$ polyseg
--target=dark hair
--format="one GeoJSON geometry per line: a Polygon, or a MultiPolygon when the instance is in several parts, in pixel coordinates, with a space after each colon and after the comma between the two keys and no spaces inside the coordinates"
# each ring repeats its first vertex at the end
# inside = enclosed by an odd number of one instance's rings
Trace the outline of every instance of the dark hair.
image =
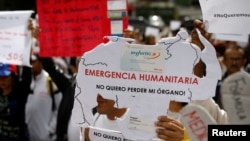
{"type": "Polygon", "coordinates": [[[243,57],[246,58],[246,55],[244,50],[241,46],[237,45],[231,45],[227,47],[224,54],[224,57],[226,57],[226,54],[227,50],[231,50],[229,49],[239,51],[241,50],[243,54],[243,57]]]}

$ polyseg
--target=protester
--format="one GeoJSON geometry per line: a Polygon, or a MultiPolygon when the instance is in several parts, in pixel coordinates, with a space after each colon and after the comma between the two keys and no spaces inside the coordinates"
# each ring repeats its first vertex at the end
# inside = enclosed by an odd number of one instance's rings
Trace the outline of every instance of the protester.
{"type": "Polygon", "coordinates": [[[226,69],[225,73],[224,74],[222,77],[222,79],[218,82],[216,92],[216,97],[217,97],[216,101],[223,109],[223,105],[221,101],[221,96],[220,89],[223,82],[227,77],[235,73],[240,71],[244,71],[244,67],[246,62],[246,58],[245,56],[244,49],[241,47],[237,45],[233,45],[226,47],[226,49],[223,58],[223,64],[225,65],[226,69]]]}
{"type": "Polygon", "coordinates": [[[223,62],[226,67],[226,70],[223,76],[222,75],[222,80],[218,82],[216,91],[217,98],[218,96],[217,103],[219,103],[221,107],[227,111],[229,118],[229,122],[232,124],[248,124],[250,120],[249,120],[248,116],[244,116],[249,114],[248,113],[246,109],[248,108],[249,100],[249,90],[250,74],[246,71],[244,67],[247,61],[244,50],[245,49],[236,44],[232,44],[226,48],[223,59],[223,62]]]}
{"type": "Polygon", "coordinates": [[[29,141],[29,136],[26,124],[25,123],[25,105],[27,98],[28,95],[30,91],[31,74],[31,70],[29,67],[23,66],[18,67],[18,66],[12,64],[8,64],[0,63],[0,90],[1,88],[2,92],[0,95],[0,140],[3,141],[29,141]],[[19,68],[22,69],[22,73],[19,73],[19,68]]]}
{"type": "MultiPolygon", "coordinates": [[[[57,121],[56,133],[57,135],[57,141],[67,141],[68,139],[68,126],[70,121],[71,113],[73,106],[75,90],[75,81],[76,73],[75,73],[72,75],[67,75],[61,71],[59,67],[55,64],[52,58],[42,58],[42,63],[44,68],[49,74],[57,86],[60,92],[62,92],[62,99],[59,107],[57,121]]],[[[80,136],[79,134],[78,138],[80,136]]]]}
{"type": "Polygon", "coordinates": [[[49,75],[43,68],[43,66],[40,59],[39,52],[35,52],[31,55],[32,75],[32,81],[31,86],[32,92],[29,94],[28,99],[26,104],[25,115],[26,123],[27,123],[30,135],[30,141],[55,141],[56,137],[55,131],[56,131],[57,118],[58,108],[62,97],[61,93],[59,93],[58,89],[49,75]]]}
{"type": "MultiPolygon", "coordinates": [[[[189,140],[188,134],[186,133],[185,128],[179,121],[170,117],[166,115],[162,115],[155,124],[159,127],[156,131],[158,138],[162,139],[165,141],[174,141],[189,140]]],[[[215,120],[217,124],[227,124],[228,122],[228,117],[226,111],[225,111],[218,106],[212,98],[205,100],[194,101],[190,102],[201,106],[205,108],[214,119],[215,120]]],[[[194,30],[192,31],[191,38],[191,42],[197,45],[202,49],[204,48],[204,47],[199,39],[198,35],[195,29],[198,28],[201,32],[203,36],[209,40],[210,40],[211,36],[211,34],[207,33],[205,29],[205,25],[199,20],[195,20],[194,23],[194,30]]],[[[189,105],[186,103],[174,101],[170,102],[169,110],[172,112],[179,113],[180,111],[183,107],[189,105]]],[[[194,71],[197,76],[201,77],[205,75],[204,69],[205,70],[203,62],[199,62],[195,68],[194,71]]]]}

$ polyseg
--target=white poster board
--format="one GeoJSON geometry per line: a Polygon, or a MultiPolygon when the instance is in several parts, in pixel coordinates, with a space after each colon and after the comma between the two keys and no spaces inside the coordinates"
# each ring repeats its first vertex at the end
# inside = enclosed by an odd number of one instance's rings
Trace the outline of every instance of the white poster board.
{"type": "Polygon", "coordinates": [[[31,32],[28,28],[28,22],[31,15],[33,11],[3,11],[5,12],[0,12],[0,62],[14,64],[19,65],[30,66],[30,51],[32,43],[32,39],[31,32]]]}
{"type": "Polygon", "coordinates": [[[80,126],[85,127],[93,125],[94,121],[92,110],[97,104],[96,100],[97,94],[101,94],[105,99],[114,99],[119,107],[125,107],[129,109],[124,118],[116,120],[121,132],[126,138],[136,140],[148,140],[154,138],[156,135],[154,123],[159,115],[164,115],[167,113],[170,100],[186,102],[193,100],[201,100],[210,98],[214,96],[217,82],[221,77],[221,70],[214,47],[202,36],[198,34],[206,49],[201,51],[199,47],[186,41],[188,34],[186,31],[180,31],[176,37],[166,38],[161,39],[156,45],[146,45],[130,44],[126,41],[133,39],[118,37],[106,37],[110,40],[107,44],[102,43],[92,50],[88,52],[84,53],[79,64],[79,68],[77,78],[77,85],[75,91],[75,96],[74,107],[72,113],[72,118],[74,122],[80,126]],[[206,76],[201,78],[193,74],[194,67],[200,59],[206,64],[206,76]]]}
{"type": "Polygon", "coordinates": [[[201,8],[204,23],[205,21],[206,23],[207,31],[211,33],[217,33],[238,34],[242,34],[246,35],[250,33],[250,27],[249,29],[250,21],[250,8],[249,10],[250,1],[248,0],[199,0],[201,8]]]}

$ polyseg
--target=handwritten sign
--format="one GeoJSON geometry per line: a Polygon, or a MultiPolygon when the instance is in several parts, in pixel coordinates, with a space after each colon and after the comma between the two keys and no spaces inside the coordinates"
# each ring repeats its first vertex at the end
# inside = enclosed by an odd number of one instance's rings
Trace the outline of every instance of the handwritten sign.
{"type": "Polygon", "coordinates": [[[107,17],[107,0],[93,0],[89,1],[77,0],[71,0],[67,1],[63,0],[42,0],[37,2],[38,6],[39,24],[42,30],[41,31],[39,39],[40,40],[41,56],[80,56],[86,51],[90,50],[103,41],[103,36],[110,35],[110,27],[109,20],[107,17]]]}
{"type": "Polygon", "coordinates": [[[191,141],[207,141],[208,137],[208,126],[206,125],[213,124],[217,124],[215,120],[211,116],[206,109],[199,105],[190,103],[188,105],[184,107],[181,111],[182,116],[181,117],[181,121],[184,125],[187,131],[191,141]]]}
{"type": "Polygon", "coordinates": [[[31,33],[28,29],[28,21],[33,11],[7,11],[3,12],[0,12],[0,62],[15,64],[20,65],[30,66],[30,50],[32,42],[31,33]]]}
{"type": "Polygon", "coordinates": [[[224,108],[227,112],[229,116],[229,122],[232,124],[250,124],[250,109],[249,111],[250,103],[250,87],[249,89],[250,83],[250,75],[246,72],[238,72],[236,73],[231,75],[223,81],[221,88],[222,103],[224,108]]]}
{"type": "Polygon", "coordinates": [[[221,77],[221,68],[217,58],[215,48],[199,33],[201,41],[204,45],[205,49],[201,51],[199,47],[186,41],[188,34],[186,31],[180,31],[176,37],[161,39],[156,46],[149,46],[156,49],[148,49],[149,45],[128,44],[127,38],[117,37],[106,37],[111,41],[106,44],[102,43],[91,51],[87,52],[83,55],[79,64],[79,70],[77,76],[77,85],[75,91],[75,100],[72,115],[73,121],[79,125],[85,127],[94,124],[94,119],[91,109],[97,105],[97,94],[101,95],[106,99],[111,99],[115,101],[119,108],[125,107],[129,109],[124,117],[116,121],[121,131],[125,138],[136,140],[149,140],[156,136],[154,123],[159,115],[163,115],[167,113],[169,102],[172,100],[187,102],[194,100],[201,100],[213,97],[218,79],[221,77]],[[200,59],[206,64],[206,76],[202,78],[197,77],[192,71],[200,59]],[[157,63],[162,63],[162,66],[157,63]]]}

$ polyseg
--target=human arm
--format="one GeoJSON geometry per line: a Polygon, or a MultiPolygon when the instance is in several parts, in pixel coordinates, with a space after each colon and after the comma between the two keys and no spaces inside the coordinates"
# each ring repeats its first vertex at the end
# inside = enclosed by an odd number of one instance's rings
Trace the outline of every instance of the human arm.
{"type": "Polygon", "coordinates": [[[61,90],[62,94],[64,94],[67,88],[71,85],[70,76],[68,76],[61,70],[59,66],[57,66],[55,62],[54,62],[52,58],[48,57],[41,57],[41,61],[43,65],[43,68],[48,72],[50,76],[57,86],[60,92],[61,90]]]}
{"type": "MultiPolygon", "coordinates": [[[[200,40],[197,32],[196,29],[198,29],[203,36],[209,41],[211,42],[212,38],[211,40],[211,33],[208,33],[205,28],[205,23],[199,20],[194,20],[193,25],[194,28],[193,29],[191,33],[191,43],[195,44],[196,45],[202,50],[204,49],[204,45],[202,44],[200,40]]],[[[206,74],[205,69],[206,65],[205,67],[204,61],[203,63],[201,59],[195,66],[194,69],[194,74],[199,77],[203,77],[206,74]]]]}
{"type": "MultiPolygon", "coordinates": [[[[49,74],[50,76],[57,86],[59,90],[60,91],[64,94],[66,90],[71,83],[70,80],[70,76],[67,76],[54,61],[51,57],[41,57],[43,56],[39,57],[39,58],[42,63],[44,71],[45,69],[49,74]]],[[[33,21],[31,19],[29,22],[29,28],[31,31],[33,39],[34,37],[38,42],[39,40],[39,33],[41,32],[41,28],[37,25],[35,25],[31,22],[33,21]]]]}

